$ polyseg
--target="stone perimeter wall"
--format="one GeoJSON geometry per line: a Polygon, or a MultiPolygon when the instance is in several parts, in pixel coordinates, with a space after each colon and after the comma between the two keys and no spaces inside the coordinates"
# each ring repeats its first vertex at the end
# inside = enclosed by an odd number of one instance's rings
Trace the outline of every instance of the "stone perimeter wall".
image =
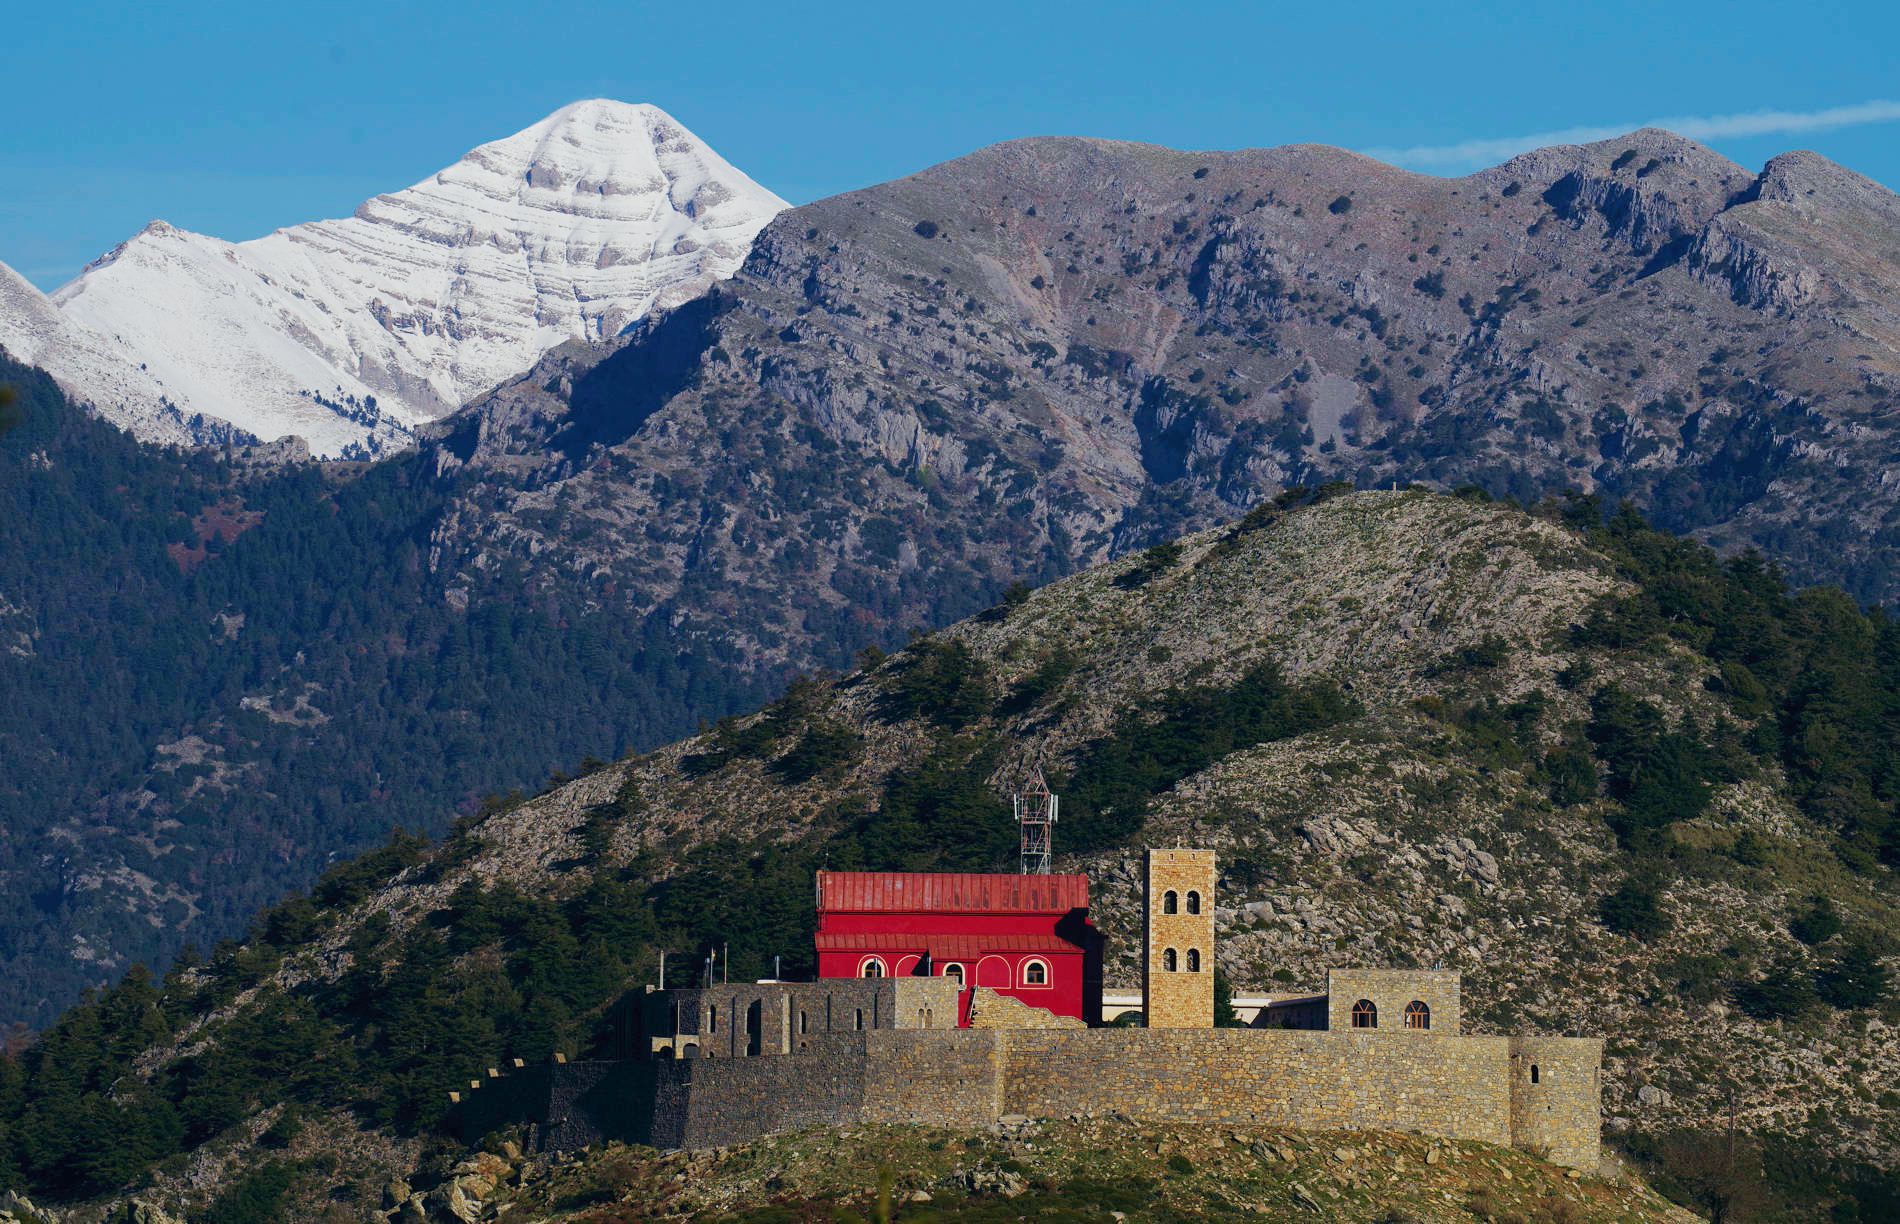
{"type": "Polygon", "coordinates": [[[873,1031],[818,1037],[806,1053],[776,1057],[658,1062],[651,1142],[660,1147],[716,1147],[810,1125],[910,1122],[958,1127],[983,1126],[1008,1113],[1044,1117],[1114,1111],[1142,1120],[1272,1125],[1298,1129],[1393,1130],[1519,1146],[1571,1167],[1594,1170],[1599,1160],[1599,1040],[1281,1030],[1026,1030],[873,1031]]]}
{"type": "Polygon", "coordinates": [[[1037,1117],[1115,1111],[1140,1120],[1262,1124],[1303,1129],[1369,1129],[1410,1131],[1503,1144],[1511,1142],[1507,1038],[1413,1036],[1403,1039],[1378,1034],[1280,1030],[1175,1030],[1164,1033],[1125,1028],[1076,1034],[1048,1032],[1011,1033],[1008,1038],[1005,1110],[1037,1117]]]}

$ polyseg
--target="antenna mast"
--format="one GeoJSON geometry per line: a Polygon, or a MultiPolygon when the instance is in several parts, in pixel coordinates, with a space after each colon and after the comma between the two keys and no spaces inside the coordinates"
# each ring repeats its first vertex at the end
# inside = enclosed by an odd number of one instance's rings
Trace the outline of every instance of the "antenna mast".
{"type": "Polygon", "coordinates": [[[1057,821],[1058,799],[1051,791],[1039,765],[1024,788],[1013,795],[1014,814],[1021,833],[1020,873],[1026,875],[1048,875],[1051,871],[1053,828],[1057,821]]]}

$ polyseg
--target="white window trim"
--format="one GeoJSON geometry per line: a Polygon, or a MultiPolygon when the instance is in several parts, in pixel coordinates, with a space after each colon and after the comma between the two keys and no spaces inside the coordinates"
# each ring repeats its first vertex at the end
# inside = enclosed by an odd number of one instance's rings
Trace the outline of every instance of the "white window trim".
{"type": "Polygon", "coordinates": [[[858,966],[857,975],[860,979],[881,979],[889,976],[889,968],[881,957],[873,955],[861,958],[858,966]],[[879,971],[875,976],[866,973],[866,969],[875,964],[879,971]]]}
{"type": "Polygon", "coordinates": [[[1030,957],[1020,962],[1017,988],[1034,990],[1051,989],[1053,985],[1053,975],[1050,964],[1047,960],[1041,957],[1030,957]],[[1042,966],[1044,980],[1041,984],[1029,982],[1029,968],[1032,964],[1042,966]]]}

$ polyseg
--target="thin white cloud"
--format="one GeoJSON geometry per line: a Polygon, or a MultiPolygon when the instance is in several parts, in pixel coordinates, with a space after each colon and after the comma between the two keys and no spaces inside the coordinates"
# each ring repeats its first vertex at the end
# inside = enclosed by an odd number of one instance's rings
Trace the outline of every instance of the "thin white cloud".
{"type": "Polygon", "coordinates": [[[1660,127],[1699,141],[1756,136],[1795,134],[1900,120],[1900,101],[1877,100],[1807,112],[1767,111],[1711,116],[1678,116],[1628,124],[1579,127],[1513,137],[1468,140],[1452,144],[1364,150],[1367,155],[1389,163],[1423,169],[1473,168],[1498,163],[1525,151],[1550,145],[1587,143],[1613,138],[1639,127],[1660,127]]]}

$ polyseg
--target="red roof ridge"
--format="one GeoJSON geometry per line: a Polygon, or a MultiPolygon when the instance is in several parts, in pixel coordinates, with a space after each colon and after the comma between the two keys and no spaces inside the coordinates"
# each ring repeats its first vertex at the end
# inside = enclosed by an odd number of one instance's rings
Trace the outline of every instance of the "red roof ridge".
{"type": "Polygon", "coordinates": [[[1027,875],[1001,873],[957,873],[820,871],[817,878],[819,912],[1008,912],[1063,913],[1089,907],[1087,874],[1027,875]]]}

